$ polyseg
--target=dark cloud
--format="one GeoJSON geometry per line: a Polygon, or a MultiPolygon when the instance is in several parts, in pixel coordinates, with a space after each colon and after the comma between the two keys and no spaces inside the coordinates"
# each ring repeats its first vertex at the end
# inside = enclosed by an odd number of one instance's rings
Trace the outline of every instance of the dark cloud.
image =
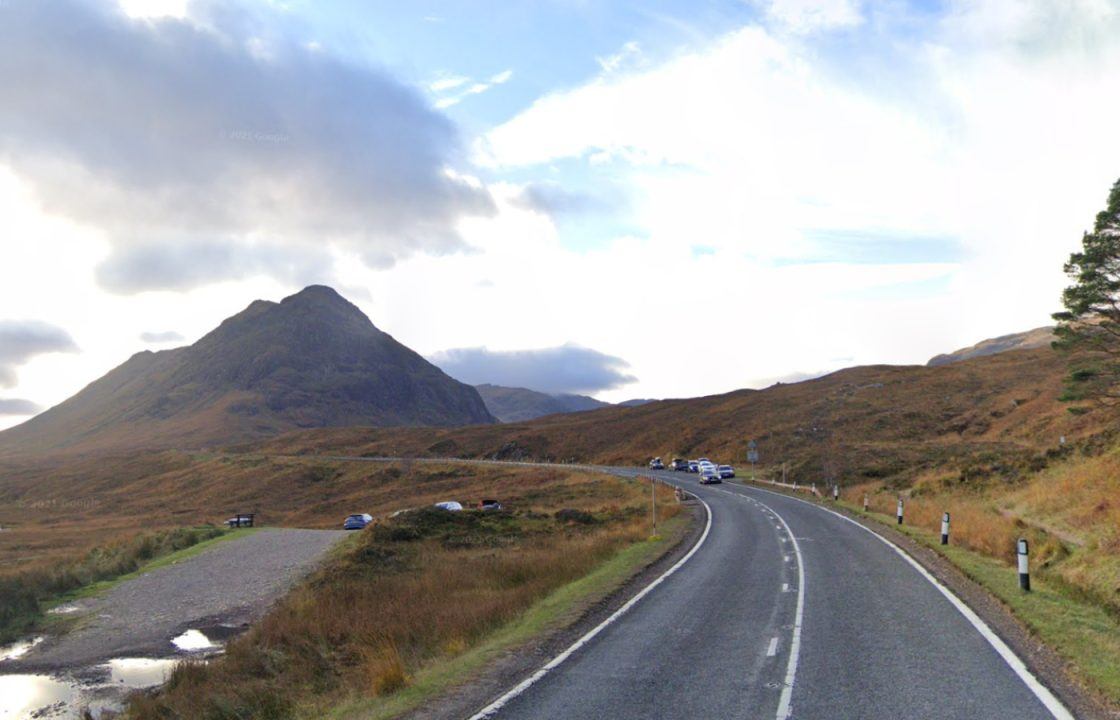
{"type": "Polygon", "coordinates": [[[474,385],[486,383],[515,387],[522,387],[548,393],[570,393],[589,394],[614,388],[634,382],[636,378],[628,373],[629,364],[623,359],[572,344],[557,347],[532,350],[508,351],[492,351],[482,347],[453,349],[440,352],[429,359],[448,374],[463,382],[474,385]]]}
{"type": "Polygon", "coordinates": [[[140,338],[143,342],[150,343],[166,343],[184,341],[184,336],[178,332],[172,331],[165,331],[163,332],[142,332],[140,338]]]}
{"type": "Polygon", "coordinates": [[[292,266],[310,253],[328,256],[327,245],[348,247],[373,266],[386,266],[415,252],[446,253],[463,248],[454,226],[462,215],[493,213],[493,201],[484,189],[447,172],[464,158],[457,129],[418,93],[376,70],[347,63],[293,39],[275,17],[263,19],[226,7],[191,4],[191,19],[130,20],[112,3],[98,5],[80,0],[3,0],[0,4],[0,159],[30,183],[45,210],[104,230],[113,244],[113,253],[97,273],[106,288],[127,293],[157,287],[184,289],[212,281],[263,273],[289,278],[292,266]]]}
{"type": "Polygon", "coordinates": [[[75,352],[79,349],[68,333],[60,328],[39,321],[0,321],[0,387],[13,387],[16,383],[16,368],[36,355],[54,352],[75,352]]]}
{"type": "Polygon", "coordinates": [[[0,398],[0,416],[24,416],[35,415],[41,411],[42,407],[31,401],[23,399],[8,399],[0,398]]]}
{"type": "Polygon", "coordinates": [[[543,182],[527,184],[512,201],[515,206],[552,216],[607,211],[615,204],[591,195],[567,190],[555,183],[543,182]]]}

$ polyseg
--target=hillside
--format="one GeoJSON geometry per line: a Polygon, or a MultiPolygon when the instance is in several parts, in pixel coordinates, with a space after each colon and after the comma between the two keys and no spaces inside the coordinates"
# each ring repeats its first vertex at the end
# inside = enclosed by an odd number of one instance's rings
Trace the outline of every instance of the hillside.
{"type": "Polygon", "coordinates": [[[1072,442],[1099,432],[1111,423],[1100,411],[1075,417],[1059,399],[1065,368],[1064,360],[1048,348],[1001,353],[937,367],[907,366],[875,366],[846,369],[815,380],[694,399],[659,401],[632,408],[611,407],[573,415],[556,415],[525,423],[453,429],[338,429],[301,432],[254,448],[267,452],[338,453],[396,456],[449,456],[639,464],[654,456],[707,456],[743,464],[750,439],[758,441],[762,472],[777,473],[784,460],[792,477],[808,483],[835,476],[851,481],[886,479],[902,484],[930,468],[944,469],[966,479],[986,475],[1013,477],[1036,464],[1066,436],[1072,442]]]}
{"type": "Polygon", "coordinates": [[[1011,334],[985,340],[967,348],[960,349],[950,353],[935,356],[928,361],[927,366],[939,366],[974,358],[992,355],[1013,350],[1027,350],[1048,347],[1055,338],[1052,327],[1047,326],[1024,332],[1011,334]]]}
{"type": "Polygon", "coordinates": [[[159,352],[142,351],[61,404],[0,435],[0,456],[68,448],[89,450],[204,446],[261,438],[298,428],[353,425],[378,426],[417,425],[447,426],[494,422],[475,389],[458,382],[379,329],[357,308],[328,287],[312,286],[277,303],[257,300],[191,346],[159,352]]]}
{"type": "Polygon", "coordinates": [[[525,421],[552,414],[578,412],[605,407],[610,404],[587,396],[568,394],[549,394],[524,388],[507,387],[489,384],[475,386],[491,415],[504,423],[525,421]]]}

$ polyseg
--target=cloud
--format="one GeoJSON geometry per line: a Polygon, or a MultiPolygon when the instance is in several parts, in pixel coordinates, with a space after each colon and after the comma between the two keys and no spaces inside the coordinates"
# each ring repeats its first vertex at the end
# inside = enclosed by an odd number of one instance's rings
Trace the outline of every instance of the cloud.
{"type": "Polygon", "coordinates": [[[8,399],[0,398],[0,416],[28,416],[38,414],[43,408],[30,400],[22,399],[8,399]]]}
{"type": "Polygon", "coordinates": [[[444,116],[430,109],[423,95],[377,70],[352,65],[259,26],[263,21],[203,4],[191,4],[192,18],[131,19],[117,8],[74,0],[4,0],[0,25],[0,82],[5,98],[0,107],[0,159],[28,183],[45,211],[104,231],[114,250],[98,275],[114,292],[133,292],[154,287],[184,288],[250,273],[283,273],[288,263],[276,259],[283,247],[300,256],[339,245],[383,266],[418,252],[444,254],[464,248],[456,227],[460,217],[493,213],[493,202],[484,187],[450,171],[462,156],[457,128],[444,116]],[[205,247],[204,267],[175,269],[184,243],[205,247]],[[164,273],[150,281],[138,273],[162,253],[164,273]],[[259,262],[247,259],[258,252],[268,256],[259,262]]]}
{"type": "Polygon", "coordinates": [[[527,184],[523,189],[512,201],[514,206],[540,213],[553,216],[568,214],[600,211],[608,208],[609,203],[589,194],[568,191],[558,184],[550,182],[541,182],[527,184]]]}
{"type": "Polygon", "coordinates": [[[595,350],[571,344],[556,347],[528,350],[506,351],[492,351],[482,347],[452,349],[440,352],[429,359],[448,374],[463,382],[474,385],[486,383],[515,387],[523,387],[547,393],[569,393],[588,394],[616,388],[637,381],[627,371],[629,364],[620,358],[604,354],[595,350]]]}
{"type": "Polygon", "coordinates": [[[77,352],[78,348],[69,334],[61,328],[38,321],[10,321],[0,321],[0,387],[12,387],[16,385],[16,368],[37,355],[56,352],[77,352]]]}
{"type": "Polygon", "coordinates": [[[858,0],[764,0],[760,3],[770,19],[790,32],[797,34],[808,34],[812,32],[857,26],[863,22],[863,18],[858,0]]]}
{"type": "Polygon", "coordinates": [[[139,337],[143,342],[157,344],[176,342],[182,341],[185,339],[183,335],[175,331],[166,331],[162,332],[142,332],[139,337]]]}
{"type": "Polygon", "coordinates": [[[513,69],[507,69],[491,76],[485,81],[472,81],[471,77],[459,76],[438,79],[428,85],[429,90],[437,95],[444,95],[435,101],[435,107],[445,109],[456,105],[472,95],[479,95],[489,90],[493,87],[507,82],[513,77],[513,69]],[[454,89],[454,94],[447,95],[443,94],[454,89]],[[460,89],[465,85],[465,89],[460,89]]]}

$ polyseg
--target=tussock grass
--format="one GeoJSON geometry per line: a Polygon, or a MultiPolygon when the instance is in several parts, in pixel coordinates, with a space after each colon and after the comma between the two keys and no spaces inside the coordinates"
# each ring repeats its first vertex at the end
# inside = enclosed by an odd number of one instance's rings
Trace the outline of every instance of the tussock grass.
{"type": "Polygon", "coordinates": [[[95,583],[113,579],[135,572],[147,563],[221,535],[225,531],[215,526],[198,527],[139,533],[106,545],[93,548],[76,560],[63,562],[46,562],[0,576],[0,643],[11,641],[34,630],[41,621],[44,602],[54,599],[95,583]]]}
{"type": "MultiPolygon", "coordinates": [[[[427,507],[384,520],[357,534],[333,560],[287,596],[253,630],[229,644],[225,656],[205,666],[191,664],[178,668],[163,692],[134,698],[129,712],[133,718],[268,718],[321,717],[339,703],[358,703],[370,711],[409,688],[415,677],[465,654],[524,616],[538,603],[649,536],[648,485],[584,474],[522,470],[522,487],[503,498],[511,509],[498,512],[467,511],[455,514],[427,507]]],[[[661,488],[660,520],[668,520],[680,511],[669,488],[661,488]]],[[[503,477],[507,470],[492,470],[503,477]]]]}

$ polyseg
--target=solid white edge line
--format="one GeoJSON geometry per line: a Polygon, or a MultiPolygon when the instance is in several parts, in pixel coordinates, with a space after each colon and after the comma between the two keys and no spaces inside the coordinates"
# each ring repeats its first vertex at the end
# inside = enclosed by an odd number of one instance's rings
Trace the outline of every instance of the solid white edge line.
{"type": "Polygon", "coordinates": [[[469,720],[484,720],[491,717],[511,701],[523,693],[542,678],[549,672],[557,667],[628,611],[642,599],[685,564],[700,548],[705,542],[712,526],[712,515],[710,507],[701,497],[693,495],[704,505],[707,517],[705,528],[700,538],[687,554],[679,560],[664,573],[644,588],[607,618],[538,670],[477,713],[471,716],[469,720]]]}
{"type": "Polygon", "coordinates": [[[791,499],[831,514],[858,527],[887,545],[913,567],[941,593],[969,622],[992,647],[1056,720],[1077,720],[1074,716],[1048,688],[1027,668],[1025,664],[1005,642],[962,600],[918,562],[897,545],[865,525],[845,515],[805,500],[753,486],[744,487],[791,499]]]}
{"type": "Polygon", "coordinates": [[[798,575],[797,599],[794,623],[792,632],[788,662],[776,716],[776,720],[785,720],[790,717],[791,711],[792,692],[798,666],[805,601],[805,576],[803,556],[796,538],[784,518],[764,503],[758,503],[763,507],[773,513],[781,523],[790,537],[797,557],[798,575]]]}

